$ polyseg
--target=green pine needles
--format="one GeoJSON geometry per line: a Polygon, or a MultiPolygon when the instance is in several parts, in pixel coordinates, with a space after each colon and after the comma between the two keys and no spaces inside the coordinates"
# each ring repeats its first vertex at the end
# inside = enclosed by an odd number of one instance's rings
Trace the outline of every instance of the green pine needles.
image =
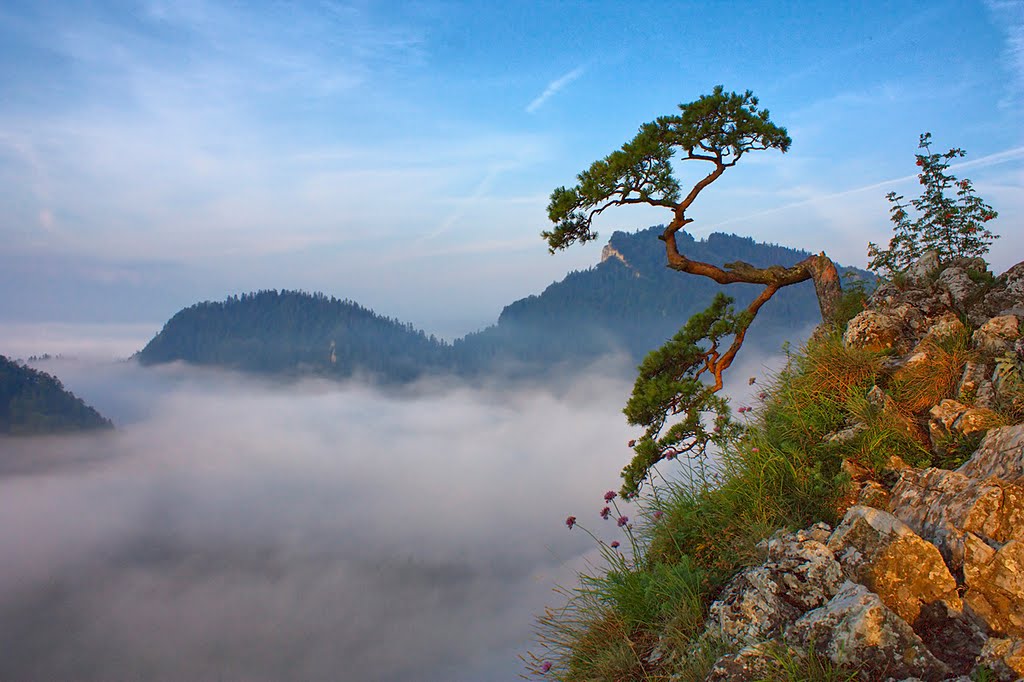
{"type": "Polygon", "coordinates": [[[977,195],[969,179],[959,180],[947,171],[951,160],[967,155],[962,149],[954,148],[942,154],[931,152],[931,134],[926,132],[920,136],[919,148],[925,152],[916,155],[916,165],[921,168],[919,180],[924,189],[920,197],[904,204],[904,197],[891,191],[886,197],[891,205],[890,211],[894,234],[886,250],[873,243],[868,244],[869,269],[891,278],[895,274],[903,272],[926,251],[935,251],[942,262],[951,258],[983,256],[997,237],[984,225],[999,215],[977,195]],[[916,210],[917,217],[911,218],[908,208],[916,210]]]}
{"type": "Polygon", "coordinates": [[[785,129],[771,122],[768,110],[758,108],[758,98],[749,90],[743,93],[728,92],[720,85],[695,101],[679,105],[680,114],[660,117],[642,125],[634,138],[578,175],[578,184],[572,188],[558,187],[551,195],[547,213],[555,228],[542,233],[552,253],[576,242],[585,243],[598,237],[592,227],[593,219],[612,206],[642,204],[671,209],[682,222],[682,215],[701,191],[748,152],[776,149],[786,153],[792,142],[785,129]],[[712,163],[715,169],[684,195],[680,183],[675,177],[671,160],[678,152],[680,160],[712,163]]]}
{"type": "Polygon", "coordinates": [[[708,309],[691,317],[684,327],[664,345],[648,354],[640,366],[632,394],[624,410],[629,424],[645,427],[645,434],[634,443],[635,456],[622,472],[623,484],[620,494],[626,498],[635,497],[650,471],[658,462],[680,456],[703,457],[710,445],[723,446],[736,432],[738,426],[731,420],[727,399],[718,395],[716,387],[703,381],[702,375],[713,371],[721,353],[720,344],[723,339],[734,338],[745,331],[753,316],[746,312],[736,314],[732,307],[732,299],[719,292],[708,309]],[[682,414],[681,419],[666,427],[668,419],[682,414]]]}

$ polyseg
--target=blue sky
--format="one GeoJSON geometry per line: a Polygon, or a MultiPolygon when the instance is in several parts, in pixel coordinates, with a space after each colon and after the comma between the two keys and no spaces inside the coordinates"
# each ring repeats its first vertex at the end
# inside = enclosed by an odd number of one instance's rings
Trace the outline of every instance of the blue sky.
{"type": "MultiPolygon", "coordinates": [[[[349,298],[449,337],[493,322],[502,306],[598,259],[602,242],[550,257],[541,239],[548,193],[631,137],[639,125],[723,84],[729,90],[751,89],[793,137],[792,151],[748,157],[703,194],[690,213],[698,237],[719,229],[820,252],[848,264],[865,265],[867,242],[889,239],[887,191],[916,195],[914,156],[919,132],[931,131],[938,150],[958,145],[969,152],[960,171],[1001,214],[991,227],[1002,236],[990,257],[997,272],[1024,258],[1024,167],[1024,4],[1020,0],[832,3],[706,2],[376,2],[232,3],[189,1],[137,3],[6,2],[0,9],[0,321],[161,322],[183,305],[257,288],[304,288],[349,298]]],[[[662,212],[622,208],[597,224],[602,237],[664,221],[662,212]]]]}

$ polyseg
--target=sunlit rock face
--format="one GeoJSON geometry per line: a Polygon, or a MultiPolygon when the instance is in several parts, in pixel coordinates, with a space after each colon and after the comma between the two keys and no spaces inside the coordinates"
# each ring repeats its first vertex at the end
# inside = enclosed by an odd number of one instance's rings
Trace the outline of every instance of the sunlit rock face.
{"type": "MultiPolygon", "coordinates": [[[[943,264],[927,253],[899,284],[884,284],[873,294],[867,309],[852,319],[843,338],[846,346],[887,352],[886,370],[895,373],[938,358],[944,343],[968,348],[954,399],[946,397],[902,417],[938,455],[946,455],[949,442],[982,438],[970,458],[955,470],[936,468],[920,469],[892,462],[878,474],[852,461],[842,467],[851,480],[850,506],[834,531],[820,526],[792,533],[779,532],[765,543],[762,562],[736,575],[711,607],[705,637],[718,637],[732,644],[732,652],[718,660],[706,680],[756,680],[775,673],[780,656],[798,662],[812,656],[858,670],[863,680],[959,682],[979,678],[1012,682],[1024,678],[1024,424],[1004,425],[997,413],[1020,389],[1020,368],[1024,368],[1024,262],[995,278],[977,258],[943,264]]],[[[896,400],[876,385],[865,398],[877,411],[896,413],[896,400]]],[[[853,422],[825,439],[833,441],[853,438],[867,426],[853,422]]]]}

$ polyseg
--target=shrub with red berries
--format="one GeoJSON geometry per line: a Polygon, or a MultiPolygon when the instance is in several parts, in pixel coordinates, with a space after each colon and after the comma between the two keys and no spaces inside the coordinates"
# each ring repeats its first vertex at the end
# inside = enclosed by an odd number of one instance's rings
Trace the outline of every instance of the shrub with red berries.
{"type": "Polygon", "coordinates": [[[920,135],[919,148],[925,152],[916,156],[916,165],[922,169],[918,176],[920,183],[924,188],[922,195],[906,204],[902,195],[891,192],[886,196],[891,205],[890,211],[894,234],[886,250],[873,243],[868,245],[869,268],[885,276],[889,276],[904,271],[927,250],[937,251],[940,261],[956,257],[970,257],[983,256],[997,236],[983,225],[999,215],[976,194],[969,179],[960,180],[947,172],[951,160],[967,155],[962,149],[954,148],[942,154],[932,153],[930,147],[930,132],[920,135]],[[907,210],[913,208],[917,215],[913,219],[907,210]],[[955,190],[955,196],[949,196],[946,190],[955,190]]]}

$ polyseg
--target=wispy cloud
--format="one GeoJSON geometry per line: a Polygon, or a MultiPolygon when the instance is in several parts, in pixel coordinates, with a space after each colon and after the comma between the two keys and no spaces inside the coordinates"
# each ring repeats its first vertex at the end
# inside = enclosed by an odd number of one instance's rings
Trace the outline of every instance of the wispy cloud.
{"type": "Polygon", "coordinates": [[[1019,0],[987,0],[986,5],[995,19],[994,23],[1005,32],[1006,42],[1004,49],[1004,57],[1012,76],[1010,100],[1024,93],[1024,3],[1019,0]]]}
{"type": "MultiPolygon", "coordinates": [[[[875,190],[916,179],[918,174],[911,174],[878,181],[864,185],[836,192],[819,194],[800,200],[753,213],[721,221],[705,229],[711,229],[730,224],[748,221],[755,218],[786,211],[796,208],[828,201],[867,191],[875,190]]],[[[979,158],[950,165],[951,170],[986,167],[1018,159],[1024,158],[1024,145],[991,154],[979,158]]]]}
{"type": "Polygon", "coordinates": [[[562,90],[571,83],[583,75],[585,68],[581,66],[576,68],[560,77],[550,82],[544,91],[526,106],[526,113],[534,113],[553,96],[562,90]]]}

